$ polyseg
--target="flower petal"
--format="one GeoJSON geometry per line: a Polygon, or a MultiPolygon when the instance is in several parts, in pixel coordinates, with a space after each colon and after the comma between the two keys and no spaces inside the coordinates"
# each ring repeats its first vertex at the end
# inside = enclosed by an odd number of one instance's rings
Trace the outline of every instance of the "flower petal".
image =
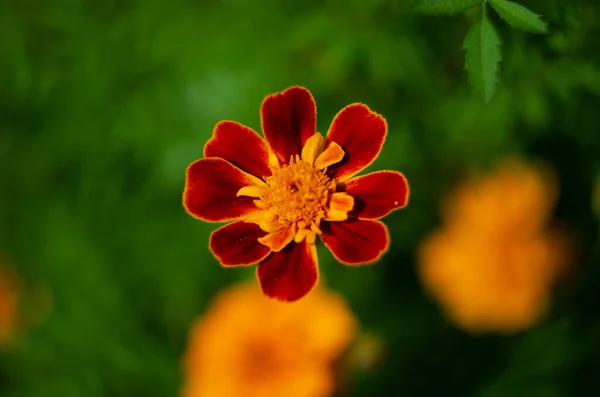
{"type": "Polygon", "coordinates": [[[321,152],[314,163],[314,165],[317,170],[321,170],[333,164],[340,162],[344,157],[345,153],[341,147],[336,142],[332,142],[323,152],[321,152]]]}
{"type": "Polygon", "coordinates": [[[403,208],[407,205],[409,196],[409,187],[406,177],[401,173],[394,171],[380,171],[353,178],[345,183],[345,192],[354,198],[354,208],[348,215],[362,219],[378,219],[397,209],[403,208]]]}
{"type": "Polygon", "coordinates": [[[230,163],[220,158],[211,157],[197,160],[187,168],[185,186],[183,196],[183,205],[189,214],[201,220],[212,222],[223,222],[238,219],[260,210],[254,203],[254,197],[238,197],[237,193],[243,186],[263,184],[259,179],[242,171],[230,163]]]}
{"type": "Polygon", "coordinates": [[[326,221],[345,221],[348,217],[348,213],[353,209],[354,205],[354,198],[346,193],[342,192],[337,192],[330,196],[329,203],[329,208],[326,214],[326,221]]]}
{"type": "Polygon", "coordinates": [[[353,219],[341,222],[321,222],[321,228],[323,232],[321,236],[322,241],[331,251],[334,256],[341,262],[348,265],[365,264],[371,263],[377,260],[386,252],[389,247],[389,233],[386,226],[382,223],[378,221],[353,219]]]}
{"type": "Polygon", "coordinates": [[[236,194],[238,197],[241,196],[245,196],[249,197],[258,198],[260,197],[267,191],[268,187],[264,186],[251,185],[249,186],[245,186],[240,189],[236,194]]]}
{"type": "Polygon", "coordinates": [[[293,240],[295,233],[294,228],[290,226],[282,229],[275,232],[270,233],[263,237],[259,239],[259,242],[270,248],[271,251],[275,252],[279,252],[293,240]]]}
{"type": "Polygon", "coordinates": [[[316,133],[316,105],[311,93],[303,87],[292,87],[284,91],[268,96],[263,102],[261,108],[261,124],[266,139],[272,149],[277,156],[281,164],[288,164],[291,156],[300,155],[305,142],[316,133]]]}
{"type": "Polygon", "coordinates": [[[265,258],[271,251],[268,247],[258,242],[259,238],[263,237],[266,233],[255,224],[242,221],[237,221],[226,225],[212,232],[209,243],[210,250],[223,266],[235,266],[255,264],[265,258]]]}
{"type": "Polygon", "coordinates": [[[316,284],[318,279],[318,261],[316,253],[316,246],[304,242],[300,243],[291,243],[279,252],[273,253],[258,264],[257,271],[257,276],[263,291],[267,296],[284,301],[295,301],[301,298],[311,291],[316,284]]]}
{"type": "Polygon", "coordinates": [[[320,152],[321,147],[324,141],[324,137],[319,133],[314,133],[306,142],[302,149],[301,158],[304,161],[310,164],[314,164],[316,159],[320,152]]]}
{"type": "Polygon", "coordinates": [[[204,157],[219,157],[224,159],[246,172],[258,177],[270,176],[271,172],[268,166],[268,148],[266,142],[254,130],[239,123],[231,121],[221,121],[214,128],[212,137],[206,144],[204,148],[204,157]]]}
{"type": "Polygon", "coordinates": [[[326,138],[325,149],[334,142],[341,146],[345,153],[344,159],[328,168],[328,175],[339,180],[345,180],[361,171],[372,163],[377,157],[383,145],[387,132],[387,123],[382,116],[370,110],[367,105],[356,103],[345,107],[336,115],[331,125],[326,138]]]}
{"type": "Polygon", "coordinates": [[[316,232],[310,229],[301,229],[300,228],[294,237],[294,242],[299,243],[305,240],[309,244],[315,244],[316,240],[316,232]]]}

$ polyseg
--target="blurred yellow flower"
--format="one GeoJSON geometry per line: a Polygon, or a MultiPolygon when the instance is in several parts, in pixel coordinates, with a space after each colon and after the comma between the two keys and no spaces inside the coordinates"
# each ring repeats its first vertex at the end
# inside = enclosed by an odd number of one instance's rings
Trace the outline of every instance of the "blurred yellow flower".
{"type": "Polygon", "coordinates": [[[546,310],[551,286],[566,264],[567,256],[567,245],[564,235],[555,230],[545,228],[556,199],[556,185],[552,174],[547,170],[527,164],[514,158],[505,162],[494,172],[482,179],[472,178],[461,183],[442,206],[443,227],[423,242],[420,251],[420,276],[429,293],[439,301],[449,316],[456,324],[470,332],[513,332],[527,328],[539,320],[546,310]]]}
{"type": "Polygon", "coordinates": [[[285,303],[270,299],[254,284],[243,284],[228,288],[219,294],[205,315],[194,324],[189,335],[189,345],[184,361],[184,385],[182,391],[182,397],[318,397],[332,395],[335,385],[335,378],[332,365],[344,352],[355,335],[356,322],[345,301],[333,293],[317,288],[303,299],[293,303],[285,303]]]}

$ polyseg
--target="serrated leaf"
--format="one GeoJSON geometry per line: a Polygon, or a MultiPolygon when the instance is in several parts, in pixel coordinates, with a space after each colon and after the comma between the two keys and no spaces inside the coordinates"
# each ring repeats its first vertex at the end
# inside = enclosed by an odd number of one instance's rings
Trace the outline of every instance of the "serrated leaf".
{"type": "Polygon", "coordinates": [[[501,60],[501,52],[499,47],[501,42],[495,28],[485,15],[485,10],[484,8],[482,21],[474,24],[469,31],[463,44],[463,48],[466,52],[465,59],[465,68],[468,72],[470,82],[475,89],[483,98],[487,102],[490,100],[495,90],[497,79],[498,65],[501,60]]]}
{"type": "Polygon", "coordinates": [[[530,32],[542,34],[548,32],[546,24],[541,19],[541,17],[523,6],[519,4],[505,0],[489,0],[489,2],[497,13],[509,24],[513,27],[530,32]]]}
{"type": "Polygon", "coordinates": [[[475,6],[482,4],[483,0],[416,0],[413,6],[413,10],[426,14],[449,14],[464,11],[475,6]]]}

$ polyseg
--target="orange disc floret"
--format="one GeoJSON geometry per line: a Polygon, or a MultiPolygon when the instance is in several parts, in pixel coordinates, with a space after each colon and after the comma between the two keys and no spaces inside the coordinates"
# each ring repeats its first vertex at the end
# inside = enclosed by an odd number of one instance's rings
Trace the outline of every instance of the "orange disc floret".
{"type": "Polygon", "coordinates": [[[471,178],[460,185],[448,198],[443,207],[444,225],[422,243],[420,251],[420,276],[427,289],[441,304],[451,319],[462,328],[474,332],[514,332],[530,327],[540,319],[547,309],[551,287],[564,268],[567,257],[567,249],[565,237],[554,229],[547,229],[548,219],[556,197],[556,184],[550,173],[543,169],[518,160],[512,159],[501,164],[497,171],[482,178],[471,178]]]}
{"type": "Polygon", "coordinates": [[[240,396],[253,397],[285,396],[290,397],[323,397],[332,395],[335,385],[334,372],[332,366],[350,344],[356,332],[356,322],[346,303],[338,295],[318,288],[307,298],[292,304],[285,304],[266,298],[255,284],[240,284],[221,291],[206,313],[192,327],[184,360],[184,382],[181,397],[236,397],[240,396]]]}
{"type": "Polygon", "coordinates": [[[218,123],[204,149],[205,157],[194,162],[187,168],[183,200],[184,207],[193,217],[210,222],[232,222],[211,233],[209,244],[210,250],[223,266],[243,266],[257,263],[257,277],[266,295],[283,301],[293,301],[301,298],[311,291],[318,279],[318,262],[315,245],[318,236],[340,262],[352,265],[368,264],[377,260],[388,250],[390,237],[387,228],[378,219],[408,204],[409,189],[406,177],[397,171],[382,171],[355,177],[378,157],[387,134],[387,124],[384,118],[363,104],[352,104],[342,109],[335,117],[325,138],[316,131],[316,105],[309,91],[301,87],[292,87],[284,91],[268,96],[261,105],[261,123],[265,140],[253,130],[231,120],[218,123]]]}
{"type": "Polygon", "coordinates": [[[266,182],[269,187],[254,204],[261,208],[271,210],[273,217],[284,227],[294,226],[302,229],[313,224],[319,224],[326,214],[329,195],[335,193],[335,181],[328,178],[323,170],[317,170],[310,164],[297,158],[291,160],[289,164],[274,172],[271,177],[266,178],[266,182]]]}

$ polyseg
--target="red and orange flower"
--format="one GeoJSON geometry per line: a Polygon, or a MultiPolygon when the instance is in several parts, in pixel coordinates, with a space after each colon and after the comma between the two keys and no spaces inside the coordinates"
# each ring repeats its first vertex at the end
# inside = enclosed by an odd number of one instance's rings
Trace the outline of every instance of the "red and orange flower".
{"type": "Polygon", "coordinates": [[[317,235],[340,262],[350,265],[366,264],[378,260],[389,246],[389,233],[384,224],[378,220],[392,211],[407,206],[409,189],[406,178],[397,171],[380,171],[357,177],[353,177],[374,161],[381,150],[387,133],[386,119],[359,102],[345,107],[335,117],[325,138],[316,131],[316,104],[309,91],[301,87],[293,87],[267,97],[261,105],[261,123],[266,141],[250,128],[231,121],[222,121],[216,125],[212,137],[204,146],[204,157],[192,163],[187,169],[183,203],[188,213],[196,218],[210,222],[232,222],[214,231],[211,236],[209,246],[214,255],[223,266],[245,266],[257,263],[257,275],[263,291],[267,296],[286,301],[299,300],[316,285],[318,278],[318,262],[315,245],[317,235]]]}

